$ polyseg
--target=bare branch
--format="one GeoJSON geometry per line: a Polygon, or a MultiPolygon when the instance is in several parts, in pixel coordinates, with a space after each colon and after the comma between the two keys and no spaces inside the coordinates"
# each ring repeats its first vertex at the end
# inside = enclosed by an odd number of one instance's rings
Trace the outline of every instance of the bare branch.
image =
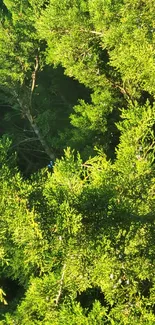
{"type": "Polygon", "coordinates": [[[39,66],[39,60],[38,56],[36,56],[35,61],[34,72],[33,70],[32,77],[31,91],[30,98],[30,105],[31,107],[32,98],[32,94],[33,94],[36,82],[36,76],[39,66]]]}
{"type": "Polygon", "coordinates": [[[35,66],[34,70],[32,74],[32,80],[31,91],[31,95],[33,92],[35,87],[36,79],[36,74],[38,70],[39,66],[39,59],[37,55],[35,59],[36,63],[35,61],[35,66]]]}
{"type": "Polygon", "coordinates": [[[39,141],[39,139],[35,137],[33,138],[27,138],[23,140],[22,140],[16,144],[12,146],[11,147],[11,148],[16,147],[23,143],[30,142],[39,141]]]}
{"type": "MultiPolygon", "coordinates": [[[[77,30],[83,33],[93,34],[99,37],[102,37],[104,35],[103,32],[99,32],[92,30],[80,28],[81,29],[77,30]]],[[[64,33],[71,33],[71,30],[66,29],[62,29],[54,30],[50,29],[50,32],[53,33],[61,32],[62,31],[64,33]]]]}
{"type": "Polygon", "coordinates": [[[57,296],[55,300],[56,305],[58,305],[60,297],[62,293],[62,289],[63,283],[65,272],[66,264],[64,264],[62,271],[62,275],[60,281],[60,285],[59,290],[57,296]]]}
{"type": "MultiPolygon", "coordinates": [[[[30,106],[27,106],[29,105],[23,103],[19,96],[15,91],[14,93],[14,97],[15,95],[16,99],[20,106],[21,110],[22,113],[25,118],[26,116],[33,130],[41,144],[44,149],[45,153],[49,156],[52,161],[53,159],[54,161],[55,157],[54,153],[53,153],[48,145],[44,139],[44,138],[41,133],[31,113],[30,106]]],[[[36,65],[36,69],[37,71],[37,67],[36,65]]]]}
{"type": "Polygon", "coordinates": [[[92,30],[80,29],[81,32],[89,33],[102,37],[104,35],[103,32],[99,32],[92,30]]]}
{"type": "Polygon", "coordinates": [[[46,153],[50,158],[51,159],[55,159],[55,156],[49,147],[44,139],[44,138],[41,134],[39,129],[33,118],[29,109],[28,108],[26,112],[25,113],[25,114],[31,125],[31,126],[33,129],[38,138],[44,149],[46,153]]]}

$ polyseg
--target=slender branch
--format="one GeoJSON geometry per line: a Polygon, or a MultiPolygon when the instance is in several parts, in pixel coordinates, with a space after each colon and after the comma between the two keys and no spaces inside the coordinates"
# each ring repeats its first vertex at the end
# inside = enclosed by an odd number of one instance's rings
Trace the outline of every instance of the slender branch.
{"type": "MultiPolygon", "coordinates": [[[[102,37],[103,36],[103,32],[99,32],[92,30],[84,29],[82,28],[78,30],[81,32],[91,34],[98,35],[96,36],[102,37]]],[[[56,33],[61,31],[66,33],[70,33],[72,31],[67,29],[61,30],[63,29],[59,30],[54,30],[50,29],[51,34],[52,33],[55,32],[56,33]]]]}
{"type": "Polygon", "coordinates": [[[29,109],[28,108],[26,112],[25,113],[25,114],[30,123],[32,128],[33,128],[34,132],[37,136],[44,149],[46,153],[50,158],[51,159],[55,159],[55,156],[53,152],[51,152],[51,150],[44,139],[40,132],[40,131],[31,114],[29,109]]]}
{"type": "Polygon", "coordinates": [[[80,29],[81,32],[89,33],[100,36],[103,36],[103,32],[99,32],[92,30],[80,29]]]}
{"type": "Polygon", "coordinates": [[[120,85],[116,83],[113,83],[113,87],[116,88],[118,88],[122,94],[127,96],[130,100],[132,99],[130,94],[129,93],[127,89],[126,89],[120,85]]]}
{"type": "MultiPolygon", "coordinates": [[[[16,99],[20,106],[21,110],[22,113],[24,117],[26,116],[28,120],[29,121],[32,128],[38,139],[42,145],[43,148],[46,153],[50,158],[52,160],[56,159],[55,158],[55,157],[54,153],[53,153],[48,145],[44,139],[44,138],[41,133],[31,113],[30,106],[27,106],[29,105],[23,103],[23,102],[19,97],[19,96],[15,91],[14,93],[14,97],[15,95],[16,99]]],[[[32,96],[32,91],[31,94],[32,96]]]]}
{"type": "Polygon", "coordinates": [[[60,298],[60,297],[62,293],[62,289],[64,278],[66,265],[65,263],[62,270],[62,277],[61,275],[59,290],[55,300],[56,305],[58,305],[60,298]]]}
{"type": "Polygon", "coordinates": [[[40,141],[39,140],[39,139],[35,137],[33,138],[27,138],[23,140],[22,140],[16,144],[12,146],[11,147],[11,148],[16,147],[23,143],[28,142],[40,141]]]}
{"type": "Polygon", "coordinates": [[[39,59],[37,55],[35,59],[36,61],[33,73],[32,74],[32,82],[31,89],[31,93],[33,93],[35,85],[36,79],[36,74],[38,70],[39,66],[39,59]]]}
{"type": "Polygon", "coordinates": [[[85,163],[80,166],[83,166],[87,168],[93,168],[93,166],[91,165],[85,164],[85,163]]]}
{"type": "Polygon", "coordinates": [[[33,70],[32,77],[31,92],[30,99],[30,103],[31,105],[32,98],[32,94],[33,94],[36,82],[36,76],[39,66],[39,60],[38,56],[36,56],[35,61],[34,72],[33,70]]]}
{"type": "Polygon", "coordinates": [[[134,100],[127,89],[124,87],[123,87],[118,83],[117,83],[109,78],[108,76],[107,79],[108,82],[111,86],[112,87],[116,89],[120,89],[119,90],[124,96],[125,94],[129,101],[130,100],[134,105],[134,100]]]}
{"type": "Polygon", "coordinates": [[[147,150],[144,151],[144,160],[146,158],[148,154],[151,149],[154,149],[155,143],[155,141],[153,141],[152,144],[151,143],[147,150]]]}

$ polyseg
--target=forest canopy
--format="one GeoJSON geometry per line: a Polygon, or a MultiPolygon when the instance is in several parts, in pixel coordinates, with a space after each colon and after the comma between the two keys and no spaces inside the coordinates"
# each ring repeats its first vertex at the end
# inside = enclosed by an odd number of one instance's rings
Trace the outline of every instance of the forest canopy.
{"type": "Polygon", "coordinates": [[[155,324],[155,168],[154,162],[155,144],[155,4],[153,0],[3,0],[0,4],[0,325],[118,325],[149,325],[155,324]]]}

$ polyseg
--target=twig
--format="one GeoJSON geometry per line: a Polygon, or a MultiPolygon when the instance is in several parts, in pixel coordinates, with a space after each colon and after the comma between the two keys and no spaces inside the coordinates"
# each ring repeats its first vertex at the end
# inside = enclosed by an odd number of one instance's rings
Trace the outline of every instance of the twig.
{"type": "MultiPolygon", "coordinates": [[[[104,35],[103,32],[98,32],[93,30],[83,29],[82,28],[77,31],[79,31],[85,33],[96,35],[99,37],[102,37],[104,35]]],[[[55,32],[56,33],[61,31],[66,33],[70,33],[71,31],[72,30],[64,29],[54,30],[50,29],[50,32],[53,33],[55,32]]]]}
{"type": "Polygon", "coordinates": [[[62,291],[63,282],[65,273],[66,264],[64,264],[62,271],[62,275],[60,281],[60,285],[59,290],[57,296],[55,300],[56,305],[58,305],[59,301],[62,291]]]}
{"type": "Polygon", "coordinates": [[[32,95],[35,87],[36,79],[36,74],[38,70],[39,66],[39,60],[38,56],[36,56],[35,61],[34,72],[33,70],[32,77],[32,81],[31,90],[30,103],[31,105],[32,95]]]}
{"type": "Polygon", "coordinates": [[[89,168],[93,168],[93,166],[88,164],[85,164],[85,163],[80,166],[83,166],[89,168]]]}
{"type": "Polygon", "coordinates": [[[80,29],[81,32],[89,33],[100,36],[100,37],[104,35],[103,32],[99,32],[92,30],[80,29]]]}
{"type": "Polygon", "coordinates": [[[39,139],[35,137],[36,138],[27,138],[23,140],[22,140],[16,144],[11,146],[11,148],[19,146],[21,143],[30,142],[39,141],[39,139]]]}

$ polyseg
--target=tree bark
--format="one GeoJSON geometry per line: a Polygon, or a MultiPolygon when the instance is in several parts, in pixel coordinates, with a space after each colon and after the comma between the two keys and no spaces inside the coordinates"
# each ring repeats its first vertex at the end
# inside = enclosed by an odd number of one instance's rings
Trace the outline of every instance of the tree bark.
{"type": "Polygon", "coordinates": [[[34,132],[38,138],[44,149],[46,153],[52,160],[55,159],[55,155],[54,154],[49,147],[41,134],[39,129],[32,116],[29,109],[27,109],[25,113],[26,116],[29,121],[32,128],[34,132]]]}
{"type": "MultiPolygon", "coordinates": [[[[44,138],[39,129],[31,113],[32,101],[32,96],[35,88],[36,80],[36,76],[39,66],[39,58],[40,57],[36,56],[34,70],[32,74],[32,80],[31,87],[30,91],[25,98],[24,101],[20,99],[18,93],[14,92],[14,96],[15,96],[20,106],[23,116],[27,118],[33,130],[41,144],[44,149],[45,153],[48,155],[51,160],[55,160],[55,156],[53,152],[48,145],[44,139],[44,138]]],[[[23,97],[24,99],[24,96],[23,97]]]]}
{"type": "MultiPolygon", "coordinates": [[[[20,106],[23,116],[27,118],[34,132],[41,144],[45,152],[49,157],[52,160],[56,159],[55,158],[55,156],[53,152],[47,144],[38,127],[36,123],[35,122],[34,118],[33,118],[29,107],[23,103],[21,99],[19,97],[17,93],[14,93],[15,96],[20,106]]],[[[28,100],[27,98],[28,102],[29,102],[29,97],[28,100]]]]}

